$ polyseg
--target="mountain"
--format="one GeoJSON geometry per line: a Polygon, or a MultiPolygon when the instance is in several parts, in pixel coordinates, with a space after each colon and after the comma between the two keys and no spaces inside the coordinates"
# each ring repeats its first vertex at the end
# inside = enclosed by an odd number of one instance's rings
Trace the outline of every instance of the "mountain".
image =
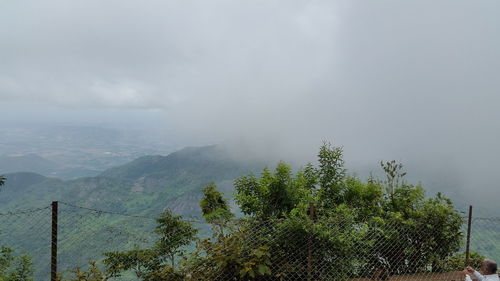
{"type": "Polygon", "coordinates": [[[27,153],[29,154],[15,155],[8,155],[0,156],[0,174],[3,174],[17,172],[32,172],[41,174],[48,175],[54,172],[60,166],[54,162],[42,157],[37,154],[33,153],[27,153]]]}
{"type": "Polygon", "coordinates": [[[50,203],[50,197],[61,192],[65,186],[63,181],[55,178],[46,177],[35,173],[27,172],[19,172],[19,173],[6,174],[7,180],[5,186],[2,186],[0,190],[0,212],[3,213],[19,210],[30,209],[48,206],[50,203]]]}
{"type": "Polygon", "coordinates": [[[198,200],[201,194],[201,188],[210,183],[221,184],[222,190],[231,193],[232,189],[232,180],[240,175],[260,170],[263,164],[237,161],[222,147],[216,146],[189,147],[165,156],[144,156],[124,165],[109,169],[94,177],[86,177],[65,181],[32,173],[20,173],[6,174],[7,182],[0,198],[0,209],[25,208],[31,208],[35,206],[46,206],[52,201],[62,201],[94,208],[100,208],[105,210],[156,215],[166,208],[171,208],[184,215],[198,215],[198,200]]]}
{"type": "Polygon", "coordinates": [[[28,154],[10,155],[6,155],[0,156],[0,174],[23,172],[28,172],[40,174],[46,176],[55,177],[63,179],[73,179],[86,176],[93,176],[99,174],[102,170],[96,170],[95,168],[87,167],[80,165],[75,165],[61,164],[57,161],[53,161],[34,153],[26,153],[28,154]]]}

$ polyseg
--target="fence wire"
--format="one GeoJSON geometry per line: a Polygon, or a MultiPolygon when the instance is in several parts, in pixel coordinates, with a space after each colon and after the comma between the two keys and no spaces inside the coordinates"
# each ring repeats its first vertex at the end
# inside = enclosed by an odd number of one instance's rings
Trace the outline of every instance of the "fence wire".
{"type": "Polygon", "coordinates": [[[124,251],[139,248],[150,247],[154,242],[156,237],[153,230],[156,225],[155,219],[146,216],[123,214],[77,206],[67,203],[59,202],[58,237],[58,246],[59,250],[58,265],[58,271],[64,275],[68,275],[70,271],[78,267],[85,267],[89,261],[93,261],[100,262],[103,258],[103,254],[107,252],[118,251],[124,251]]]}
{"type": "Polygon", "coordinates": [[[23,255],[30,255],[33,265],[35,280],[47,280],[46,276],[49,276],[50,272],[51,238],[51,210],[49,206],[43,208],[26,210],[17,210],[0,214],[0,246],[7,247],[14,250],[12,254],[17,258],[23,255]]]}
{"type": "Polygon", "coordinates": [[[472,250],[494,260],[500,263],[500,218],[473,218],[472,222],[471,233],[471,250],[472,250]]]}
{"type": "MultiPolygon", "coordinates": [[[[451,281],[464,279],[461,269],[465,266],[464,254],[467,222],[463,221],[456,245],[447,244],[447,234],[440,229],[425,224],[413,225],[396,222],[382,224],[374,221],[358,222],[334,220],[319,224],[290,220],[261,221],[244,219],[230,221],[223,226],[191,219],[187,221],[198,231],[196,240],[183,247],[184,259],[179,256],[164,263],[181,269],[183,280],[243,280],[282,281],[305,280],[311,281],[328,280],[336,281],[403,280],[409,281],[418,280],[451,281]],[[188,263],[184,260],[186,256],[195,257],[188,263]]],[[[58,271],[64,276],[70,276],[69,272],[77,267],[85,267],[89,261],[97,261],[102,267],[103,253],[117,251],[152,248],[159,237],[154,231],[157,224],[155,219],[147,216],[124,214],[88,208],[60,202],[58,216],[58,271]]],[[[26,254],[32,258],[35,280],[49,280],[50,272],[51,237],[51,207],[47,206],[39,209],[21,210],[0,214],[0,245],[14,249],[14,256],[26,254]]],[[[474,218],[472,222],[469,264],[476,266],[484,257],[500,261],[500,218],[474,218]]],[[[126,272],[120,277],[107,280],[139,280],[133,272],[126,272]]]]}

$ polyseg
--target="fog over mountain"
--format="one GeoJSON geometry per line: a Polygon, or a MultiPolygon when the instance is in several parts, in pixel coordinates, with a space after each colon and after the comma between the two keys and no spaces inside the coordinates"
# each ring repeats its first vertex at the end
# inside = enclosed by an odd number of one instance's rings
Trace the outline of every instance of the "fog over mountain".
{"type": "Polygon", "coordinates": [[[500,194],[496,177],[500,152],[500,93],[500,22],[498,1],[381,1],[228,1],[218,0],[158,1],[114,0],[104,1],[23,0],[0,2],[0,125],[68,123],[109,125],[124,128],[147,128],[182,146],[228,143],[239,157],[282,159],[299,163],[313,160],[318,147],[325,140],[344,147],[348,165],[365,174],[376,169],[378,161],[394,159],[405,163],[412,180],[421,180],[423,184],[457,189],[474,204],[493,203],[500,194]]]}

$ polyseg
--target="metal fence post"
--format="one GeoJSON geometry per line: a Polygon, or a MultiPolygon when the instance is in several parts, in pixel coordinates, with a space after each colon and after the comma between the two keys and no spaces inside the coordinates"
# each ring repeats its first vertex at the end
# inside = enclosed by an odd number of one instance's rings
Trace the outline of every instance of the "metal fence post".
{"type": "Polygon", "coordinates": [[[469,206],[468,220],[467,231],[466,249],[465,256],[465,266],[468,266],[469,264],[470,250],[470,242],[471,232],[472,214],[472,206],[473,205],[469,206]]]}
{"type": "MultiPolygon", "coordinates": [[[[313,264],[313,242],[312,233],[310,233],[309,236],[308,246],[308,250],[307,265],[308,281],[312,280],[313,264]]],[[[309,208],[309,218],[313,223],[315,220],[315,208],[313,204],[311,204],[309,208]]]]}
{"type": "Polygon", "coordinates": [[[58,223],[58,202],[53,200],[52,205],[52,225],[51,246],[51,281],[56,281],[57,279],[57,245],[58,223]]]}

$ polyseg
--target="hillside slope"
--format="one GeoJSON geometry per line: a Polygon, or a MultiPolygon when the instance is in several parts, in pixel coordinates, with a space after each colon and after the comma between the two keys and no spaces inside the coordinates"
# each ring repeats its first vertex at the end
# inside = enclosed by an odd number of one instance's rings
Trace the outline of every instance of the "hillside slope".
{"type": "Polygon", "coordinates": [[[0,156],[0,174],[10,173],[17,172],[30,172],[42,174],[47,175],[52,173],[58,168],[59,168],[58,164],[45,158],[33,153],[28,154],[12,156],[5,155],[0,156]]]}
{"type": "Polygon", "coordinates": [[[171,208],[184,215],[198,215],[198,200],[202,187],[210,183],[220,183],[224,191],[231,193],[231,181],[239,175],[258,170],[263,166],[257,163],[242,163],[232,159],[223,148],[216,146],[205,147],[189,147],[173,153],[167,156],[144,156],[124,165],[110,169],[94,177],[87,177],[65,181],[32,173],[20,173],[6,174],[7,182],[0,197],[0,209],[7,210],[15,208],[29,208],[47,205],[52,201],[63,201],[84,206],[112,211],[156,215],[166,208],[171,208]]]}

